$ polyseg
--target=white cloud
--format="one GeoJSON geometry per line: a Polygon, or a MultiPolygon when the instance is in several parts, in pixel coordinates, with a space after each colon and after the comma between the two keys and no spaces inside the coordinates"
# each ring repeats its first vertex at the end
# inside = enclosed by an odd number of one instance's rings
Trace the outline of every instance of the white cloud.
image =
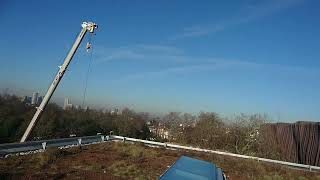
{"type": "Polygon", "coordinates": [[[182,50],[175,47],[169,46],[160,45],[148,44],[137,44],[139,45],[134,45],[125,47],[111,48],[98,47],[95,51],[96,61],[98,63],[110,61],[115,60],[143,60],[152,61],[153,59],[157,59],[161,58],[167,60],[174,60],[172,59],[178,60],[179,58],[178,57],[182,55],[183,51],[182,50]]]}
{"type": "Polygon", "coordinates": [[[149,51],[149,53],[150,53],[154,52],[153,53],[169,54],[173,55],[171,54],[182,54],[184,53],[181,49],[171,46],[158,45],[152,44],[143,44],[141,45],[137,45],[136,47],[143,51],[149,51]]]}
{"type": "Polygon", "coordinates": [[[312,68],[283,65],[258,63],[245,61],[231,60],[226,60],[214,58],[208,59],[202,59],[198,60],[198,64],[193,64],[176,66],[153,71],[141,72],[127,75],[115,81],[117,82],[128,81],[134,80],[147,79],[163,78],[174,75],[190,74],[197,73],[201,73],[216,70],[233,70],[235,69],[249,71],[256,70],[270,72],[278,72],[282,73],[295,74],[301,76],[307,76],[309,77],[318,76],[320,72],[318,68],[312,68]]]}
{"type": "Polygon", "coordinates": [[[96,62],[99,63],[104,62],[121,59],[140,59],[145,57],[144,55],[136,52],[135,51],[128,48],[117,48],[113,49],[103,48],[99,48],[99,50],[95,52],[95,56],[97,56],[96,62]]]}
{"type": "Polygon", "coordinates": [[[184,28],[182,32],[175,35],[168,40],[174,40],[193,37],[198,37],[216,33],[232,27],[237,25],[246,23],[260,19],[266,16],[272,15],[278,12],[289,8],[302,1],[300,0],[269,0],[267,1],[260,1],[256,4],[249,4],[238,14],[232,18],[228,19],[223,22],[215,24],[210,24],[194,25],[184,28]]]}

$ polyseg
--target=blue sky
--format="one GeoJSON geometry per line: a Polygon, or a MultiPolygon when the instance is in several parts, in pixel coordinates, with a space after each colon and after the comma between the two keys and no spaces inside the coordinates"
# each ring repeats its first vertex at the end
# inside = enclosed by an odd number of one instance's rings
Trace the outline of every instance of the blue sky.
{"type": "MultiPolygon", "coordinates": [[[[268,113],[274,120],[286,121],[309,120],[316,121],[320,119],[320,85],[319,81],[320,55],[320,22],[319,1],[313,0],[253,0],[231,1],[87,1],[37,1],[0,1],[1,36],[0,43],[0,88],[9,88],[23,95],[35,91],[44,94],[80,29],[81,22],[89,20],[97,23],[99,28],[93,41],[93,62],[89,76],[86,104],[99,107],[107,106],[118,107],[126,106],[141,111],[159,112],[178,111],[196,113],[200,111],[212,111],[228,116],[238,113],[268,113]]],[[[76,105],[81,103],[90,56],[84,49],[87,37],[76,54],[55,95],[53,100],[61,104],[63,97],[69,97],[76,105]]]]}

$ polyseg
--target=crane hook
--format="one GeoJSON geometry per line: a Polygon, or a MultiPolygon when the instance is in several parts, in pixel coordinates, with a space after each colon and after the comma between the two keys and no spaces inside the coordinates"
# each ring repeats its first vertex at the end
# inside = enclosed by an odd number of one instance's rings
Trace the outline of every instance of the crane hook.
{"type": "Polygon", "coordinates": [[[86,47],[87,52],[89,52],[91,48],[91,46],[92,46],[90,42],[87,42],[86,47]]]}

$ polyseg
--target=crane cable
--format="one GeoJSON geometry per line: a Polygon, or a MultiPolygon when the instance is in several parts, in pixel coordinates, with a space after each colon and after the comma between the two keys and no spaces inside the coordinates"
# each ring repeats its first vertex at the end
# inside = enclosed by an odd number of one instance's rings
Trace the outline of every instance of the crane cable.
{"type": "Polygon", "coordinates": [[[86,51],[89,52],[90,50],[90,58],[88,67],[86,75],[84,91],[83,96],[82,104],[82,108],[84,108],[85,102],[86,97],[87,89],[89,74],[91,70],[91,66],[93,61],[93,51],[92,44],[93,40],[92,39],[94,38],[92,38],[94,34],[92,33],[89,34],[91,35],[87,38],[89,38],[88,42],[86,46],[86,51]]]}

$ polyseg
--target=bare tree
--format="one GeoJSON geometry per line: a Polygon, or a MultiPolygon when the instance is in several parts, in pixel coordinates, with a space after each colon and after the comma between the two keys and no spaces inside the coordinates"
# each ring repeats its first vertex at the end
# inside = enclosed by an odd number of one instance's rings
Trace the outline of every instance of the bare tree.
{"type": "Polygon", "coordinates": [[[258,114],[250,115],[241,114],[235,118],[234,122],[230,124],[229,129],[228,127],[229,133],[229,139],[233,145],[233,147],[231,150],[237,153],[242,154],[252,154],[253,152],[257,152],[257,151],[259,144],[260,129],[262,125],[266,122],[267,118],[266,115],[262,115],[258,114]]]}

